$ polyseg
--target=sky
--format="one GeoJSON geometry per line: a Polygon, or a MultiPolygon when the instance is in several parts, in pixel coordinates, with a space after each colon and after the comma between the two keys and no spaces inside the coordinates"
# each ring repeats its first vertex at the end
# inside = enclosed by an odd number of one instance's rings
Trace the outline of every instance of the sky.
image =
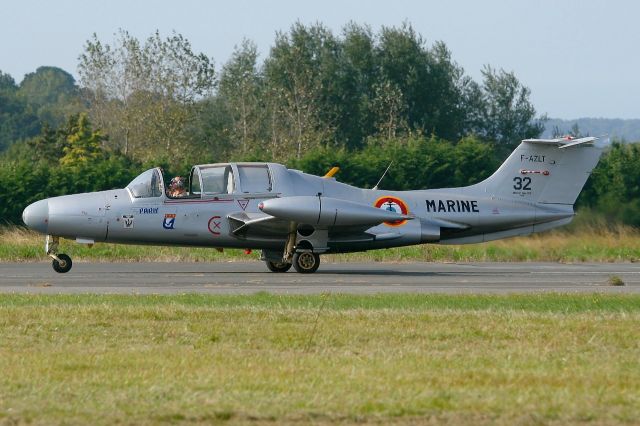
{"type": "Polygon", "coordinates": [[[581,117],[640,118],[640,51],[640,24],[640,2],[629,0],[598,1],[594,0],[448,0],[333,0],[313,1],[295,0],[235,1],[173,0],[54,0],[4,0],[0,22],[0,71],[11,74],[18,83],[28,73],[43,65],[60,67],[77,77],[77,58],[82,53],[84,44],[95,32],[101,41],[113,43],[115,33],[121,28],[143,40],[157,30],[165,37],[174,30],[189,39],[195,51],[213,57],[218,67],[228,60],[234,48],[246,37],[257,44],[262,60],[267,55],[278,31],[287,31],[297,20],[307,25],[320,22],[338,34],[349,21],[369,25],[375,33],[383,26],[401,26],[406,20],[430,44],[440,39],[451,49],[453,59],[473,78],[480,82],[482,66],[486,64],[514,72],[520,81],[532,90],[531,99],[538,113],[555,118],[571,119],[581,117]]]}

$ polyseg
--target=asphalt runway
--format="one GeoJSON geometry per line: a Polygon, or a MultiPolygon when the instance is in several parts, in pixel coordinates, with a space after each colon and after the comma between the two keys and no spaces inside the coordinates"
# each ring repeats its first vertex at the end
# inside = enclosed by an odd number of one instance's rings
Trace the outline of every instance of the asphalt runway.
{"type": "Polygon", "coordinates": [[[315,274],[281,273],[270,273],[262,262],[187,263],[75,263],[72,270],[64,275],[53,271],[50,263],[0,263],[0,293],[26,293],[175,294],[180,293],[249,294],[261,291],[282,294],[309,294],[326,292],[364,294],[385,293],[474,293],[481,294],[506,293],[563,292],[640,293],[640,265],[625,263],[614,264],[494,263],[323,263],[315,274]],[[607,280],[614,274],[622,278],[626,285],[617,287],[608,285],[607,280]]]}

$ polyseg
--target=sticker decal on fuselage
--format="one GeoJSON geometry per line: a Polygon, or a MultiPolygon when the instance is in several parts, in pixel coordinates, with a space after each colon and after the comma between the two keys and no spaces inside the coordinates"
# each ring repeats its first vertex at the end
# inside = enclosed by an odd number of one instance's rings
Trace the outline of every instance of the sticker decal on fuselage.
{"type": "Polygon", "coordinates": [[[133,229],[134,227],[134,216],[132,215],[122,215],[123,227],[125,229],[133,229]]]}
{"type": "Polygon", "coordinates": [[[176,214],[165,214],[163,222],[163,228],[169,230],[174,229],[176,220],[176,214]]]}
{"type": "MultiPolygon", "coordinates": [[[[375,202],[374,206],[381,209],[394,212],[400,214],[407,215],[409,211],[407,204],[401,199],[397,197],[391,196],[386,196],[378,198],[375,202]]],[[[388,221],[383,223],[388,226],[393,226],[395,227],[404,225],[408,220],[401,220],[399,221],[388,221]]]]}
{"type": "Polygon", "coordinates": [[[209,219],[208,224],[208,229],[211,234],[215,236],[219,236],[221,233],[221,217],[219,216],[214,216],[209,219]]]}

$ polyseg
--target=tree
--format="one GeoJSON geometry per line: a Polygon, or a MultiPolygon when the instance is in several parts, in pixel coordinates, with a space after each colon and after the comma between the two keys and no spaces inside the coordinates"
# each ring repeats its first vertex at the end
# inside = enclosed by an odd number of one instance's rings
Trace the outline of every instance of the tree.
{"type": "Polygon", "coordinates": [[[405,23],[401,28],[383,27],[377,52],[380,71],[378,84],[381,88],[389,82],[398,89],[406,106],[405,118],[409,129],[419,133],[434,134],[445,139],[454,140],[464,136],[466,111],[464,107],[463,90],[469,81],[462,68],[452,61],[450,52],[444,43],[437,42],[429,49],[423,38],[415,32],[410,24],[405,23]]]}
{"type": "Polygon", "coordinates": [[[241,45],[236,47],[231,58],[224,66],[220,74],[218,96],[223,102],[231,121],[231,125],[227,130],[229,143],[236,148],[240,155],[245,155],[255,146],[261,142],[263,124],[264,120],[262,97],[262,81],[257,69],[257,49],[256,44],[245,39],[241,45]]]}
{"type": "Polygon", "coordinates": [[[63,147],[63,156],[59,159],[61,166],[78,168],[87,165],[92,164],[103,157],[102,142],[106,139],[101,130],[93,130],[90,122],[86,113],[82,113],[70,117],[67,125],[66,146],[63,147]]]}
{"type": "Polygon", "coordinates": [[[36,135],[40,129],[40,124],[36,116],[30,112],[24,101],[18,97],[18,87],[11,76],[0,71],[0,152],[4,151],[16,141],[36,135]]]}
{"type": "Polygon", "coordinates": [[[279,33],[264,66],[266,90],[271,116],[269,128],[272,135],[273,152],[286,157],[294,156],[299,159],[304,152],[332,138],[335,125],[332,121],[334,109],[329,107],[327,100],[337,64],[338,42],[327,28],[318,24],[308,28],[298,22],[291,29],[289,34],[279,33]]]}
{"type": "Polygon", "coordinates": [[[110,144],[137,159],[163,158],[177,162],[187,154],[193,141],[187,138],[186,129],[196,116],[199,105],[198,101],[210,95],[214,85],[214,66],[212,60],[204,54],[194,53],[188,40],[176,32],[164,40],[157,31],[142,43],[121,29],[113,46],[101,42],[95,34],[85,45],[84,52],[80,57],[79,71],[81,84],[88,96],[91,117],[111,135],[110,144]]]}
{"type": "Polygon", "coordinates": [[[54,127],[64,122],[68,115],[81,112],[86,109],[81,101],[79,90],[72,75],[58,67],[39,67],[35,72],[27,74],[20,84],[17,94],[42,123],[48,123],[54,127]]]}
{"type": "Polygon", "coordinates": [[[498,71],[489,66],[485,66],[482,72],[483,76],[482,95],[480,109],[477,113],[475,132],[486,140],[493,141],[499,145],[508,148],[512,148],[523,139],[539,136],[544,129],[543,123],[546,117],[536,118],[536,112],[530,100],[530,89],[522,85],[513,73],[502,70],[498,71]]]}
{"type": "Polygon", "coordinates": [[[69,116],[65,122],[55,129],[45,125],[41,134],[27,141],[20,141],[14,144],[0,156],[0,220],[18,224],[22,211],[28,204],[41,199],[59,195],[104,190],[124,187],[130,180],[140,172],[140,165],[133,162],[119,153],[102,149],[102,142],[105,137],[101,130],[93,128],[86,114],[82,113],[69,116]]]}
{"type": "Polygon", "coordinates": [[[45,162],[53,165],[54,164],[58,163],[63,154],[63,150],[67,144],[66,135],[62,130],[51,127],[48,123],[45,123],[39,135],[27,140],[27,146],[31,148],[29,157],[35,162],[45,162]]]}
{"type": "Polygon", "coordinates": [[[373,101],[376,96],[376,86],[378,79],[379,69],[375,52],[375,38],[370,28],[366,26],[359,26],[354,23],[350,23],[345,26],[340,43],[338,71],[332,79],[335,89],[331,99],[335,109],[335,122],[336,128],[335,139],[339,144],[351,149],[357,149],[362,147],[367,137],[376,133],[376,122],[378,118],[373,101]]]}
{"type": "Polygon", "coordinates": [[[593,208],[605,215],[608,221],[613,223],[621,222],[640,227],[640,143],[626,143],[614,142],[610,149],[603,156],[598,165],[594,170],[585,188],[578,201],[579,205],[593,208]]]}
{"type": "Polygon", "coordinates": [[[406,118],[407,106],[401,89],[395,84],[388,80],[374,86],[374,90],[375,96],[372,102],[372,109],[376,117],[376,126],[379,133],[389,139],[395,139],[398,131],[407,130],[408,126],[406,118]]]}
{"type": "Polygon", "coordinates": [[[0,93],[14,93],[17,91],[17,87],[15,81],[11,75],[7,73],[0,72],[0,93]]]}
{"type": "MultiPolygon", "coordinates": [[[[578,124],[577,122],[573,124],[569,133],[570,136],[576,138],[578,138],[583,137],[578,124]]],[[[583,136],[587,136],[589,135],[585,135],[583,136]]]]}

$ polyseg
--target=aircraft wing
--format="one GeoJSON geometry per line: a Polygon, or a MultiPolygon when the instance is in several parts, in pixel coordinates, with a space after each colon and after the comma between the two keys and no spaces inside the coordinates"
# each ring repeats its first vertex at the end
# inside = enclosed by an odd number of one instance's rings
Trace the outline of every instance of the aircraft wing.
{"type": "Polygon", "coordinates": [[[240,238],[283,238],[288,234],[290,223],[307,224],[329,230],[332,236],[349,236],[357,239],[364,238],[371,238],[363,235],[367,229],[385,222],[408,220],[413,219],[414,215],[406,215],[346,200],[314,196],[294,196],[264,200],[259,207],[261,212],[257,213],[237,212],[229,215],[232,234],[240,238]]]}

